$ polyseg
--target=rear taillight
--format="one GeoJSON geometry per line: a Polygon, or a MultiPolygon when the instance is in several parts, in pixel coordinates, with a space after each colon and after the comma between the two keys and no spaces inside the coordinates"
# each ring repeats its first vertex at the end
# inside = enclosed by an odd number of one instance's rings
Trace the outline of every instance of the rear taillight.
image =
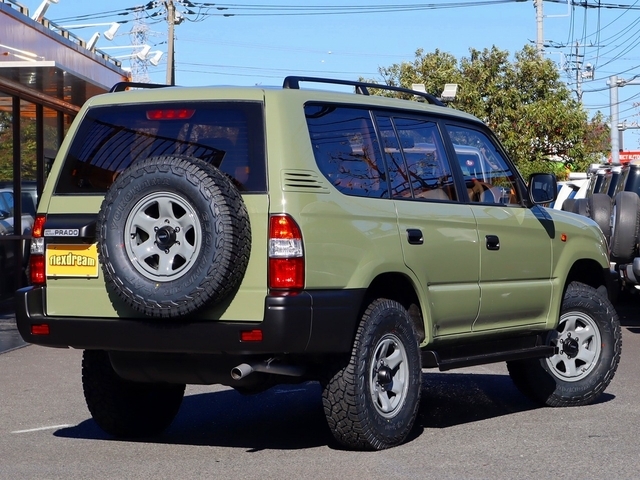
{"type": "Polygon", "coordinates": [[[30,283],[33,285],[43,285],[46,283],[45,268],[45,252],[44,237],[43,233],[44,229],[44,225],[46,217],[43,215],[37,215],[32,228],[32,235],[29,264],[30,268],[30,283]]]}
{"type": "Polygon", "coordinates": [[[288,214],[270,216],[268,253],[269,257],[269,289],[299,290],[304,288],[305,268],[303,245],[301,231],[296,222],[288,214]]]}

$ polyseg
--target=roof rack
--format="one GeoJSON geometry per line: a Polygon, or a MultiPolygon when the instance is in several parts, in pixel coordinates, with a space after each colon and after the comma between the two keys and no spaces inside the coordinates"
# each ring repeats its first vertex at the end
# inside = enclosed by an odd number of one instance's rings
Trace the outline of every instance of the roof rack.
{"type": "Polygon", "coordinates": [[[446,106],[443,102],[433,95],[423,92],[413,90],[401,87],[379,84],[345,80],[316,77],[288,76],[284,79],[283,86],[284,89],[300,89],[299,83],[303,82],[324,83],[328,84],[347,85],[355,87],[356,94],[369,95],[368,88],[395,91],[423,97],[430,104],[441,106],[446,106]]]}
{"type": "Polygon", "coordinates": [[[108,91],[111,93],[124,91],[128,88],[159,88],[168,87],[171,85],[161,84],[146,83],[136,82],[118,82],[108,91]]]}

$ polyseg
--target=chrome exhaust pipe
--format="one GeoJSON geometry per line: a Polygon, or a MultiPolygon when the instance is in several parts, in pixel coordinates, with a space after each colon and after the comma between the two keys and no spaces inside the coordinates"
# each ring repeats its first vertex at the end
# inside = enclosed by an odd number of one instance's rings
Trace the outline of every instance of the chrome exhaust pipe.
{"type": "Polygon", "coordinates": [[[304,368],[300,366],[276,364],[272,363],[272,359],[264,362],[253,364],[242,363],[238,365],[231,370],[231,377],[235,380],[239,380],[254,372],[270,373],[275,375],[296,376],[302,376],[304,373],[304,368]]]}
{"type": "Polygon", "coordinates": [[[244,363],[234,367],[231,371],[231,377],[235,380],[239,380],[251,374],[254,370],[251,365],[244,363]]]}

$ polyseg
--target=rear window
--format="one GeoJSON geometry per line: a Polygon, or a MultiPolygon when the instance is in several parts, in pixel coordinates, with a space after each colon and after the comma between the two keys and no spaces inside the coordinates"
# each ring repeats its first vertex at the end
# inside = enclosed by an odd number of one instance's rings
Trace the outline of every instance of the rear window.
{"type": "Polygon", "coordinates": [[[175,103],[110,106],[93,108],[88,111],[72,143],[54,192],[58,194],[104,193],[120,173],[134,162],[148,158],[165,155],[176,155],[196,157],[212,164],[231,177],[242,192],[266,192],[265,148],[262,104],[257,102],[232,102],[186,103],[175,103]]]}

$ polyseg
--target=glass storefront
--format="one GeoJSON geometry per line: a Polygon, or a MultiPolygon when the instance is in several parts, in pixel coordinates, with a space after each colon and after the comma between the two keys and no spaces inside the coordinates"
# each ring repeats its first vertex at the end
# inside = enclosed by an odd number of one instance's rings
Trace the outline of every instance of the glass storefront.
{"type": "Polygon", "coordinates": [[[27,277],[30,236],[36,210],[38,197],[57,151],[72,120],[72,116],[49,107],[34,103],[0,91],[0,302],[11,299],[15,290],[28,283],[27,277]]]}
{"type": "Polygon", "coordinates": [[[15,290],[27,284],[31,232],[39,195],[43,188],[53,160],[73,119],[84,102],[95,95],[107,92],[115,83],[129,80],[130,76],[121,67],[121,62],[105,53],[89,47],[82,39],[63,29],[56,28],[45,18],[33,20],[28,9],[11,0],[0,0],[0,31],[3,35],[0,44],[0,307],[10,304],[15,290]]]}

